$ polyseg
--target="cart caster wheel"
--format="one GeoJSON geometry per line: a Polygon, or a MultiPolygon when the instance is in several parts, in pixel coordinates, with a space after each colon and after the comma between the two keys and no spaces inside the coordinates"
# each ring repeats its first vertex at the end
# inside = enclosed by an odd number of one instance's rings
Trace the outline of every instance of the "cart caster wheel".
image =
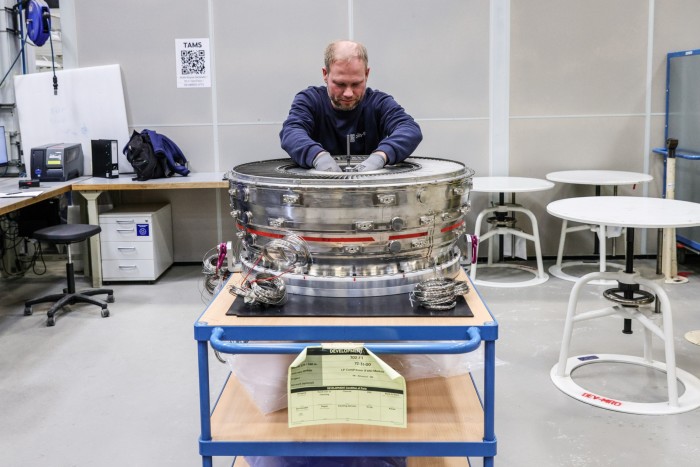
{"type": "Polygon", "coordinates": [[[112,294],[107,296],[106,301],[108,303],[114,303],[115,301],[114,295],[112,294]]]}
{"type": "Polygon", "coordinates": [[[101,314],[102,317],[105,318],[109,317],[110,315],[110,314],[109,310],[105,308],[106,309],[102,309],[101,314]]]}
{"type": "Polygon", "coordinates": [[[51,316],[47,318],[47,322],[46,323],[47,327],[51,327],[55,325],[55,318],[51,316]]]}
{"type": "Polygon", "coordinates": [[[25,306],[24,313],[25,316],[29,316],[33,314],[33,312],[31,306],[25,306]]]}

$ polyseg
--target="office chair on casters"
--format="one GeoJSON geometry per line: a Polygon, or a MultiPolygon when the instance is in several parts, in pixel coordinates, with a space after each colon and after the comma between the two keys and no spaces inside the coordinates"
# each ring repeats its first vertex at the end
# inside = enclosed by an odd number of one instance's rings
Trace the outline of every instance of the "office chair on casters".
{"type": "Polygon", "coordinates": [[[66,244],[68,259],[66,266],[67,288],[63,289],[63,293],[52,294],[39,298],[29,300],[25,302],[24,315],[32,315],[32,305],[40,303],[55,302],[47,312],[47,326],[55,326],[55,314],[65,306],[77,303],[88,303],[102,307],[101,314],[105,318],[109,316],[108,303],[114,303],[113,289],[89,289],[76,292],[75,287],[74,267],[71,256],[71,244],[82,241],[97,234],[102,230],[100,226],[85,224],[60,224],[36,230],[33,234],[33,238],[57,244],[66,244]],[[98,294],[107,294],[106,301],[92,297],[98,294]]]}

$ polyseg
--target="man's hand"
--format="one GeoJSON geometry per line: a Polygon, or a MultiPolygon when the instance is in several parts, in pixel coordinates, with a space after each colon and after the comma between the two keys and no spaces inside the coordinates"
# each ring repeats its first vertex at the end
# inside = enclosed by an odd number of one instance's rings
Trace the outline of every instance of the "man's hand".
{"type": "Polygon", "coordinates": [[[337,172],[342,172],[342,170],[335,160],[329,153],[324,151],[318,154],[313,161],[313,165],[315,169],[320,171],[337,172]]]}
{"type": "Polygon", "coordinates": [[[369,157],[355,167],[355,171],[360,172],[367,171],[371,171],[380,169],[384,167],[386,162],[384,157],[379,153],[372,153],[369,157]]]}

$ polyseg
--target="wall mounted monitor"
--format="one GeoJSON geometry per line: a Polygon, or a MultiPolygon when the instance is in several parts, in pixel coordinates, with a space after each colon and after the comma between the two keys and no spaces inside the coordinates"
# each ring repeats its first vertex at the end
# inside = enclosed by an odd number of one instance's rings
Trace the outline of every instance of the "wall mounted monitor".
{"type": "Polygon", "coordinates": [[[7,167],[9,160],[9,156],[5,131],[5,127],[0,125],[0,167],[7,167]]]}

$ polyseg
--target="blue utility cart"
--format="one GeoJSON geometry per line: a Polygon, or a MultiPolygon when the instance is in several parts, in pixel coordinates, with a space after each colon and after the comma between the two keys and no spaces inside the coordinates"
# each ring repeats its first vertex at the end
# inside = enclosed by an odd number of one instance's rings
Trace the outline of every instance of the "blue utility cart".
{"type": "MultiPolygon", "coordinates": [[[[495,344],[499,326],[472,285],[464,297],[474,317],[434,316],[375,317],[306,317],[231,316],[226,314],[236,297],[229,293],[229,284],[241,282],[241,275],[235,274],[217,295],[195,323],[194,332],[198,349],[201,431],[199,446],[203,466],[212,466],[212,456],[318,456],[407,457],[409,466],[442,466],[469,465],[468,457],[484,457],[484,466],[493,466],[497,445],[494,429],[495,344]],[[264,415],[253,403],[234,375],[230,374],[213,407],[210,403],[209,347],[225,353],[266,354],[297,354],[306,346],[321,342],[361,342],[376,354],[443,354],[471,352],[483,344],[484,371],[479,385],[471,375],[420,379],[407,382],[408,428],[392,428],[366,425],[338,424],[288,428],[287,409],[264,415]]],[[[400,307],[405,296],[396,296],[396,305],[400,307]]],[[[457,279],[469,281],[462,271],[457,279]]]]}

